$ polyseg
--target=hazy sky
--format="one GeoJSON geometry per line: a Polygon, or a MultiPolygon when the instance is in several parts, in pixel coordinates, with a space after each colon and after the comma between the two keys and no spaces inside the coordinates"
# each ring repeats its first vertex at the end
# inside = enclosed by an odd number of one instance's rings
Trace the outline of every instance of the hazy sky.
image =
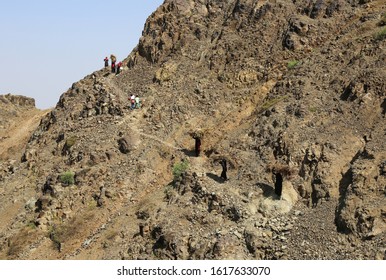
{"type": "Polygon", "coordinates": [[[19,0],[0,0],[0,94],[9,93],[28,96],[35,98],[37,107],[42,109],[55,106],[60,96],[64,92],[75,82],[94,71],[103,67],[103,59],[112,53],[116,54],[118,60],[124,59],[138,43],[146,18],[162,4],[164,0],[19,0]]]}

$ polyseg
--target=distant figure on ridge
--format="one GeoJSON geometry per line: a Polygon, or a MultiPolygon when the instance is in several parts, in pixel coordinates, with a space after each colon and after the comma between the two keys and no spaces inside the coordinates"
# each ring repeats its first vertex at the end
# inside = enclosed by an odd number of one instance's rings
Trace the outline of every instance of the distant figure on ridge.
{"type": "Polygon", "coordinates": [[[121,72],[122,62],[119,62],[117,65],[116,73],[117,75],[121,72]]]}
{"type": "Polygon", "coordinates": [[[116,72],[116,59],[115,55],[112,54],[110,57],[111,61],[111,72],[114,73],[116,72]]]}
{"type": "Polygon", "coordinates": [[[104,65],[106,69],[109,65],[109,64],[108,60],[109,62],[108,57],[105,57],[104,62],[105,64],[104,65]]]}

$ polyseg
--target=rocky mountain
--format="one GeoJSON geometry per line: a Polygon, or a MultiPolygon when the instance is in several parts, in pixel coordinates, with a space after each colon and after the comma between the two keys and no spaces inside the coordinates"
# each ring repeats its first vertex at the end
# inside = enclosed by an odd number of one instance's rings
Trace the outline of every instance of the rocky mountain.
{"type": "Polygon", "coordinates": [[[124,71],[117,76],[108,69],[101,69],[75,83],[61,97],[55,109],[44,116],[30,138],[12,172],[7,172],[0,178],[0,257],[7,259],[386,259],[386,166],[385,21],[386,2],[382,1],[346,0],[297,0],[291,1],[269,0],[167,0],[148,18],[137,47],[124,60],[124,71]],[[274,192],[273,169],[280,170],[284,176],[281,199],[274,192]],[[195,157],[193,133],[202,134],[201,156],[195,157]],[[131,94],[139,95],[142,101],[141,109],[129,110],[131,94]],[[221,178],[220,159],[228,160],[228,181],[221,178]]]}

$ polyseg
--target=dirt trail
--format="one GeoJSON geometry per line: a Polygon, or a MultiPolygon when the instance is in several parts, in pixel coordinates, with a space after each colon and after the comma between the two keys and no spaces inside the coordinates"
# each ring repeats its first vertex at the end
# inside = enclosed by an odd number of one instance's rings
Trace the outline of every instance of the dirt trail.
{"type": "MultiPolygon", "coordinates": [[[[173,144],[163,140],[158,137],[142,132],[142,131],[139,118],[140,114],[136,114],[137,110],[136,108],[134,111],[131,111],[120,121],[117,124],[118,127],[123,126],[130,126],[130,128],[134,134],[138,134],[138,135],[154,141],[160,144],[176,150],[182,150],[182,148],[174,145],[173,144]]],[[[146,109],[141,109],[138,110],[141,110],[142,116],[145,112],[146,114],[146,109]]]]}

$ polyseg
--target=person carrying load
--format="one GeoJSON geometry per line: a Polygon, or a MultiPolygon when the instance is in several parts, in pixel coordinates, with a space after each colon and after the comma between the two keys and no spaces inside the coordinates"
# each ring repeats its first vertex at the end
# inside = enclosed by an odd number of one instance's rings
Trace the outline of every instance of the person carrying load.
{"type": "Polygon", "coordinates": [[[116,71],[116,56],[112,54],[110,55],[111,65],[111,69],[112,73],[115,73],[116,71]]]}

